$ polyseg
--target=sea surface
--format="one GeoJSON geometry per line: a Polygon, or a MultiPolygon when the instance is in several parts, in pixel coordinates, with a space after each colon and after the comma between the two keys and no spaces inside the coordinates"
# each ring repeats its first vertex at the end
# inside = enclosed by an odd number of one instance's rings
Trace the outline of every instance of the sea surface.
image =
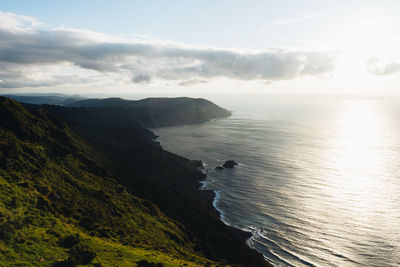
{"type": "Polygon", "coordinates": [[[214,203],[225,223],[254,233],[248,244],[263,254],[266,259],[277,266],[400,266],[400,98],[365,98],[322,96],[298,96],[262,95],[210,98],[216,103],[233,111],[233,115],[229,118],[217,119],[201,124],[153,129],[165,149],[191,159],[198,159],[204,161],[208,176],[203,188],[213,190],[218,194],[214,203]],[[230,158],[240,163],[235,169],[214,170],[214,166],[221,165],[230,158]]]}

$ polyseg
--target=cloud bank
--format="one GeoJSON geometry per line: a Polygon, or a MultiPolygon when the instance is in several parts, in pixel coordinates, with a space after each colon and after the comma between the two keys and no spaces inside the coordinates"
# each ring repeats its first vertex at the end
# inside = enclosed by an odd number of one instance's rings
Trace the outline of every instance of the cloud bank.
{"type": "Polygon", "coordinates": [[[395,61],[383,63],[377,58],[370,58],[367,63],[367,71],[375,75],[388,75],[398,73],[400,73],[400,61],[395,61]]]}
{"type": "Polygon", "coordinates": [[[272,49],[264,51],[255,51],[193,46],[163,41],[143,41],[136,39],[124,39],[86,30],[65,28],[43,29],[38,21],[32,18],[9,13],[0,12],[0,88],[10,88],[48,86],[56,86],[64,83],[77,84],[90,81],[95,81],[100,74],[108,75],[112,80],[141,84],[149,83],[155,80],[165,80],[174,81],[181,86],[188,86],[205,81],[222,78],[238,80],[262,80],[266,81],[281,80],[288,80],[306,76],[316,76],[334,71],[335,54],[328,52],[292,51],[277,49],[272,49]],[[85,71],[93,71],[92,75],[81,75],[85,71]],[[69,69],[68,73],[64,73],[65,68],[69,69]]]}

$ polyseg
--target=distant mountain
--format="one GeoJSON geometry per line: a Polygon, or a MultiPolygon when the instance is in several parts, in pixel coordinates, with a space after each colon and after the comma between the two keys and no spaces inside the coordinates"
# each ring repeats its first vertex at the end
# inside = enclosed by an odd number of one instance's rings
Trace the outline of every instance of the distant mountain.
{"type": "Polygon", "coordinates": [[[79,101],[83,99],[83,97],[58,94],[51,94],[47,95],[4,95],[4,97],[8,97],[20,102],[40,105],[41,104],[60,105],[64,106],[74,102],[79,101]]]}
{"type": "Polygon", "coordinates": [[[128,100],[127,100],[120,98],[104,98],[102,99],[85,99],[72,102],[67,105],[69,107],[128,107],[138,101],[128,100]]]}
{"type": "Polygon", "coordinates": [[[214,192],[198,190],[199,181],[205,177],[197,168],[197,163],[163,150],[161,146],[153,140],[154,134],[126,116],[120,118],[111,112],[122,108],[70,108],[51,105],[37,105],[25,104],[26,108],[8,98],[0,97],[0,262],[6,266],[71,266],[92,264],[90,266],[163,266],[195,266],[216,265],[269,266],[262,256],[244,243],[249,234],[225,225],[219,219],[219,215],[212,206],[214,192]],[[67,118],[66,123],[59,118],[67,118]]]}
{"type": "Polygon", "coordinates": [[[210,101],[200,98],[195,98],[181,97],[179,98],[149,98],[135,101],[118,98],[92,99],[87,99],[68,104],[67,107],[84,108],[94,108],[96,113],[107,114],[111,113],[119,117],[123,117],[129,120],[133,120],[146,127],[154,127],[167,126],[181,124],[199,123],[207,121],[214,118],[218,118],[230,116],[231,112],[218,106],[210,101]]]}

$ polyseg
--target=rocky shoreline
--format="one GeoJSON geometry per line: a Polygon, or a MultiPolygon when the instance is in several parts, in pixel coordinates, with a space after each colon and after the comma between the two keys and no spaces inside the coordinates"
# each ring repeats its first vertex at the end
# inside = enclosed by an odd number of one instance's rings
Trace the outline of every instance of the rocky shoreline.
{"type": "MultiPolygon", "coordinates": [[[[231,231],[234,236],[241,240],[241,242],[257,253],[261,256],[261,253],[257,252],[255,249],[250,246],[248,241],[253,235],[251,232],[245,231],[230,225],[224,222],[221,213],[217,208],[214,203],[217,196],[215,190],[205,189],[201,189],[200,186],[200,191],[205,195],[204,202],[206,205],[215,216],[218,216],[219,220],[224,223],[225,227],[226,227],[231,231]]],[[[201,160],[192,160],[193,163],[195,163],[196,167],[200,169],[200,170],[204,170],[204,165],[201,160]]],[[[227,160],[224,164],[230,166],[224,168],[233,168],[233,166],[240,165],[233,160],[227,160]]],[[[199,180],[199,182],[206,182],[206,177],[207,179],[206,173],[203,172],[204,175],[202,179],[199,180]]],[[[271,264],[264,259],[265,263],[265,266],[272,266],[271,264]]]]}

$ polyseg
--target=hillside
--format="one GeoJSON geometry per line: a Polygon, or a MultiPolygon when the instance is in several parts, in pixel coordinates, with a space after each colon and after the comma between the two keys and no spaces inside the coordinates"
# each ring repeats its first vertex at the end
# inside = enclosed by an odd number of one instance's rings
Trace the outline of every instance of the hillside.
{"type": "Polygon", "coordinates": [[[118,98],[92,99],[87,99],[71,103],[66,106],[77,108],[75,112],[79,112],[83,108],[90,108],[94,113],[111,114],[128,120],[132,120],[146,127],[157,127],[181,124],[198,123],[207,121],[214,118],[218,118],[230,116],[231,112],[218,106],[210,101],[200,98],[195,98],[182,97],[178,98],[149,98],[135,101],[118,98]]]}
{"type": "MultiPolygon", "coordinates": [[[[127,124],[123,119],[115,121],[111,118],[90,123],[76,114],[75,123],[67,120],[69,126],[44,109],[54,110],[54,106],[41,106],[27,105],[29,111],[10,99],[0,97],[0,179],[1,183],[0,224],[0,261],[8,265],[41,265],[67,266],[79,264],[131,266],[135,263],[146,264],[150,262],[172,265],[210,265],[226,263],[250,266],[268,266],[262,256],[245,245],[246,233],[224,225],[211,205],[213,192],[198,190],[198,181],[204,177],[194,162],[165,151],[153,140],[154,134],[131,121],[127,124]]],[[[57,116],[66,114],[60,111],[57,116]]]]}
{"type": "Polygon", "coordinates": [[[148,128],[184,124],[188,124],[205,122],[215,118],[227,117],[231,115],[231,112],[205,99],[199,98],[177,97],[179,98],[150,98],[139,100],[128,100],[120,98],[84,99],[79,96],[71,96],[65,95],[52,94],[48,95],[4,95],[24,104],[43,105],[53,105],[53,107],[48,107],[45,109],[52,109],[52,113],[61,113],[60,116],[67,117],[71,120],[75,120],[82,111],[85,116],[84,120],[91,121],[97,118],[109,118],[132,122],[148,128]],[[67,109],[62,107],[69,107],[67,109]]]}
{"type": "Polygon", "coordinates": [[[14,101],[0,97],[0,266],[27,266],[38,265],[71,266],[82,264],[131,266],[134,262],[154,262],[168,264],[201,264],[213,263],[194,251],[194,245],[183,231],[184,226],[164,215],[156,205],[132,195],[126,187],[122,186],[102,164],[108,160],[74,133],[67,125],[43,110],[30,113],[14,101]]]}

